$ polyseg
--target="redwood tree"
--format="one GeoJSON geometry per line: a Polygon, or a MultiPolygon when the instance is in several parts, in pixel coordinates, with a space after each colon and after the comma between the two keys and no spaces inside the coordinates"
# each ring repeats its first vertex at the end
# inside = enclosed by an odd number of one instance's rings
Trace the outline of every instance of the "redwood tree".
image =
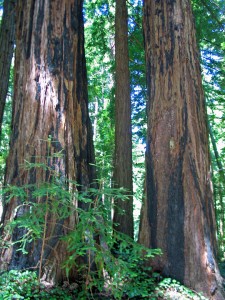
{"type": "MultiPolygon", "coordinates": [[[[5,184],[11,184],[19,186],[30,183],[44,182],[49,177],[48,170],[25,170],[21,167],[25,160],[38,163],[48,155],[47,165],[52,166],[61,176],[61,180],[74,180],[85,189],[93,181],[93,170],[90,164],[93,160],[92,134],[88,112],[86,70],[84,52],[84,41],[82,7],[82,0],[30,0],[26,1],[18,0],[16,7],[16,46],[15,69],[15,85],[14,90],[12,132],[9,155],[5,179],[5,184]],[[59,151],[63,152],[63,156],[50,158],[52,154],[59,151]]],[[[65,220],[63,226],[50,214],[48,218],[48,225],[46,233],[46,246],[42,255],[44,259],[43,268],[53,278],[61,281],[64,276],[60,265],[66,256],[66,245],[56,237],[66,234],[65,228],[73,228],[75,216],[65,220]]],[[[37,266],[40,261],[42,241],[35,243],[30,243],[26,249],[29,255],[24,255],[18,250],[16,245],[9,249],[1,249],[1,268],[9,267],[9,269],[24,269],[37,266]]],[[[27,211],[24,206],[14,210],[21,203],[17,198],[13,198],[9,203],[5,204],[2,220],[4,226],[11,219],[23,214],[27,211]]],[[[12,236],[13,241],[20,239],[25,234],[25,230],[17,227],[12,236]]]]}
{"type": "Polygon", "coordinates": [[[148,94],[148,123],[146,161],[146,198],[141,222],[140,241],[148,246],[162,249],[164,255],[153,262],[154,268],[161,271],[163,275],[173,277],[192,288],[203,293],[211,299],[224,299],[216,258],[215,219],[211,187],[210,168],[210,161],[208,145],[208,133],[206,118],[205,104],[202,85],[198,50],[196,44],[194,22],[191,7],[191,1],[185,0],[164,1],[144,0],[144,28],[147,74],[148,94]]]}
{"type": "Polygon", "coordinates": [[[15,0],[5,0],[3,6],[3,15],[1,23],[0,32],[0,41],[1,39],[0,48],[0,135],[1,135],[3,116],[6,99],[8,90],[8,86],[10,74],[10,68],[13,55],[15,39],[15,0]]]}
{"type": "Polygon", "coordinates": [[[115,83],[116,87],[115,96],[115,153],[114,174],[113,179],[116,187],[122,187],[128,190],[130,196],[128,200],[120,199],[116,201],[114,212],[114,222],[116,230],[128,235],[133,238],[134,231],[133,226],[133,199],[131,194],[132,192],[132,144],[131,121],[131,109],[130,86],[129,64],[128,41],[128,15],[127,11],[126,0],[117,0],[116,3],[115,28],[115,60],[116,66],[115,83]],[[124,214],[121,214],[121,210],[123,210],[124,214]]]}

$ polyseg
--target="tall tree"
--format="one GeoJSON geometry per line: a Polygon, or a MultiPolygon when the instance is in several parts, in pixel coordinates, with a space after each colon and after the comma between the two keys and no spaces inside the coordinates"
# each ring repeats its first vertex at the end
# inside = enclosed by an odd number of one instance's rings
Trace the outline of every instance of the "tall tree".
{"type": "MultiPolygon", "coordinates": [[[[12,133],[5,180],[5,184],[13,184],[19,186],[30,183],[44,182],[49,176],[48,171],[44,169],[36,170],[25,170],[21,167],[25,160],[35,163],[42,162],[42,158],[48,156],[47,163],[61,175],[61,180],[74,180],[85,189],[92,182],[94,171],[90,164],[93,160],[92,134],[88,112],[86,70],[84,52],[84,43],[82,5],[82,0],[58,0],[54,1],[32,0],[27,1],[19,0],[16,8],[17,14],[15,72],[15,81],[13,107],[12,133]],[[64,155],[59,157],[51,157],[52,153],[62,151],[64,155]]],[[[11,269],[23,269],[37,266],[40,261],[41,249],[45,250],[42,254],[44,270],[57,280],[61,280],[64,275],[60,266],[66,255],[66,245],[56,237],[66,234],[66,228],[72,228],[76,217],[71,217],[58,225],[56,218],[49,213],[48,218],[48,226],[45,238],[46,245],[43,249],[43,241],[28,244],[26,250],[30,255],[23,255],[15,244],[11,249],[1,249],[1,268],[7,265],[11,269]]],[[[22,205],[15,209],[20,203],[17,198],[12,198],[10,202],[5,204],[2,220],[4,225],[10,220],[26,213],[26,207],[22,205]]],[[[17,227],[11,237],[13,241],[20,239],[27,232],[22,228],[17,227]]]]}
{"type": "Polygon", "coordinates": [[[140,241],[148,246],[161,248],[164,256],[154,261],[154,267],[162,271],[164,275],[173,277],[198,291],[202,292],[211,299],[224,299],[221,280],[216,260],[215,220],[210,177],[210,161],[208,145],[208,132],[206,122],[205,104],[202,86],[198,51],[196,43],[194,23],[190,1],[186,0],[162,1],[144,0],[144,27],[148,92],[148,125],[146,159],[146,198],[143,218],[141,224],[140,241]]]}
{"type": "MultiPolygon", "coordinates": [[[[116,187],[122,187],[126,189],[132,194],[132,144],[131,121],[131,104],[130,87],[129,64],[128,41],[128,15],[127,11],[126,0],[117,0],[116,3],[115,26],[115,61],[116,65],[115,72],[115,83],[116,87],[115,94],[115,154],[114,177],[114,182],[116,187]]],[[[126,234],[133,238],[134,231],[133,226],[133,199],[131,194],[129,199],[125,201],[121,199],[118,199],[115,204],[114,213],[114,222],[116,230],[126,234]],[[125,214],[120,214],[122,209],[125,214]]]]}
{"type": "Polygon", "coordinates": [[[1,39],[0,48],[0,136],[1,136],[3,116],[6,99],[8,90],[8,86],[10,74],[10,68],[14,50],[15,36],[15,0],[5,0],[3,7],[3,15],[0,30],[0,41],[1,39]]]}
{"type": "Polygon", "coordinates": [[[115,30],[114,21],[115,17],[114,6],[114,1],[110,0],[97,1],[94,5],[92,0],[85,1],[85,17],[86,21],[85,26],[85,51],[87,64],[88,82],[88,90],[90,114],[93,126],[94,136],[94,141],[96,157],[97,175],[103,185],[110,186],[112,182],[112,177],[114,145],[114,134],[115,130],[114,113],[115,96],[114,75],[115,68],[114,49],[115,41],[114,43],[115,30]]]}
{"type": "Polygon", "coordinates": [[[217,232],[219,251],[219,256],[223,258],[224,250],[224,238],[225,216],[225,205],[223,199],[224,194],[225,178],[224,170],[223,166],[223,162],[219,154],[219,153],[211,124],[208,125],[209,128],[209,132],[212,148],[213,149],[212,162],[214,162],[213,169],[214,184],[213,188],[214,194],[214,198],[217,227],[217,232]],[[216,175],[214,174],[217,173],[216,175]]]}

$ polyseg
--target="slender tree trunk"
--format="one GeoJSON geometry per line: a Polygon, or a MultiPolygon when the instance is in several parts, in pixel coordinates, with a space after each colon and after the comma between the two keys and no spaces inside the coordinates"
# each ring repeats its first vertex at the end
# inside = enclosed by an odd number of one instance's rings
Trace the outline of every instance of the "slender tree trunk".
{"type": "Polygon", "coordinates": [[[4,110],[8,89],[9,80],[10,74],[10,68],[14,50],[15,36],[15,0],[5,0],[3,7],[3,14],[1,26],[0,31],[0,41],[1,39],[0,48],[0,136],[1,136],[3,117],[4,110]]]}
{"type": "Polygon", "coordinates": [[[218,184],[214,187],[214,194],[215,200],[214,198],[217,224],[218,239],[219,249],[220,251],[224,249],[224,237],[225,217],[225,205],[223,199],[223,192],[225,184],[225,177],[224,170],[220,157],[217,147],[213,132],[212,127],[210,123],[208,123],[209,129],[209,133],[212,145],[216,163],[217,165],[219,176],[219,180],[218,184]],[[219,210],[218,208],[216,199],[219,203],[219,210]]]}
{"type": "Polygon", "coordinates": [[[216,162],[220,176],[222,182],[225,183],[225,178],[224,169],[221,161],[220,158],[216,143],[213,132],[211,125],[209,123],[208,127],[209,125],[209,131],[210,137],[212,144],[215,157],[216,162]]]}
{"type": "MultiPolygon", "coordinates": [[[[116,68],[115,83],[116,87],[115,98],[115,157],[114,182],[116,187],[122,187],[128,190],[132,194],[132,144],[131,121],[131,109],[130,86],[129,65],[128,42],[128,17],[126,4],[126,0],[117,0],[116,3],[115,32],[115,54],[116,68]]],[[[116,225],[115,229],[133,238],[134,231],[133,226],[133,200],[132,195],[125,201],[120,199],[115,202],[114,218],[113,220],[116,225]],[[121,215],[121,208],[125,212],[121,215]]]]}
{"type": "Polygon", "coordinates": [[[141,227],[140,242],[154,248],[161,248],[164,255],[154,261],[154,267],[162,271],[163,275],[173,277],[192,288],[203,293],[211,299],[224,299],[221,284],[222,280],[219,273],[216,258],[215,220],[211,186],[209,149],[204,96],[202,86],[198,51],[195,38],[195,30],[190,1],[186,0],[162,1],[144,0],[144,27],[147,73],[148,95],[148,125],[146,159],[147,168],[146,183],[145,221],[142,225],[148,220],[150,230],[147,234],[145,229],[141,227]]]}
{"type": "MultiPolygon", "coordinates": [[[[13,110],[12,132],[9,157],[7,163],[5,183],[20,186],[29,183],[45,182],[50,174],[44,170],[34,170],[26,171],[21,167],[25,160],[35,163],[42,162],[45,157],[59,151],[63,151],[63,157],[48,158],[47,163],[60,173],[62,180],[67,179],[76,181],[84,190],[93,181],[94,171],[90,164],[93,160],[92,132],[88,113],[86,67],[85,63],[82,6],[82,0],[31,0],[25,1],[17,0],[16,56],[15,61],[15,80],[13,110]],[[47,141],[51,135],[52,143],[47,143],[47,141]]],[[[45,238],[46,242],[43,255],[43,269],[57,280],[61,280],[65,274],[61,271],[61,265],[67,254],[65,243],[54,237],[66,234],[66,227],[73,228],[75,221],[75,216],[70,217],[61,224],[57,224],[57,220],[50,214],[48,218],[48,225],[45,238]]],[[[24,255],[15,247],[1,251],[1,268],[6,267],[20,269],[35,267],[40,263],[40,258],[43,241],[32,243],[27,247],[28,255],[24,255]]],[[[15,209],[20,203],[18,199],[14,198],[4,206],[3,221],[4,226],[7,221],[24,213],[25,208],[15,209]]],[[[18,240],[25,233],[24,229],[16,228],[11,239],[18,240]]]]}

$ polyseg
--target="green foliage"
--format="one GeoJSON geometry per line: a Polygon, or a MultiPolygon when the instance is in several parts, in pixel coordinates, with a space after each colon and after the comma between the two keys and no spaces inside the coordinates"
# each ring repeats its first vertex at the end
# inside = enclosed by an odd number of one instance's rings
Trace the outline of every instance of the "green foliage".
{"type": "Polygon", "coordinates": [[[134,146],[132,155],[133,157],[133,187],[135,192],[133,213],[134,217],[134,236],[135,240],[138,240],[138,236],[140,219],[140,214],[142,202],[144,198],[144,188],[145,168],[145,149],[143,145],[139,145],[139,147],[135,147],[134,146]]]}
{"type": "MultiPolygon", "coordinates": [[[[47,240],[52,237],[46,235],[47,223],[53,216],[57,224],[64,226],[64,221],[69,218],[78,219],[73,228],[64,227],[68,233],[55,237],[67,244],[67,250],[69,254],[65,259],[62,265],[69,279],[72,270],[77,270],[78,274],[76,296],[80,299],[87,299],[93,294],[110,295],[116,299],[120,299],[124,296],[129,298],[138,297],[146,297],[154,288],[155,279],[151,275],[151,268],[145,266],[149,259],[161,253],[158,249],[148,249],[136,243],[128,237],[112,230],[111,212],[112,206],[112,199],[127,199],[126,190],[108,188],[101,185],[97,188],[92,187],[85,189],[72,181],[62,180],[61,174],[58,174],[54,165],[42,163],[34,163],[26,162],[24,168],[28,171],[37,172],[41,170],[48,173],[48,180],[22,186],[8,186],[2,191],[6,202],[17,201],[18,204],[13,214],[17,217],[8,223],[4,230],[5,235],[11,234],[19,228],[24,232],[21,238],[6,245],[3,235],[0,247],[15,247],[23,255],[29,255],[27,244],[28,245],[42,239],[42,246],[38,270],[39,274],[38,280],[41,281],[42,268],[44,265],[43,254],[47,245],[47,240]],[[79,204],[74,206],[74,199],[79,204]]],[[[63,153],[58,153],[53,157],[60,157],[63,153]]],[[[33,290],[28,283],[29,289],[33,290]]]]}
{"type": "MultiPolygon", "coordinates": [[[[112,233],[106,231],[111,229],[105,226],[103,228],[94,222],[96,226],[95,229],[99,233],[100,243],[96,244],[95,234],[91,225],[87,232],[87,228],[82,240],[79,231],[74,231],[69,237],[71,239],[69,248],[70,252],[75,254],[70,256],[68,260],[66,260],[64,266],[68,269],[72,268],[78,256],[84,257],[88,251],[88,261],[79,266],[77,263],[76,267],[81,271],[85,279],[80,287],[79,297],[83,296],[87,297],[96,291],[102,295],[109,295],[116,299],[122,299],[125,295],[129,299],[136,297],[146,297],[154,289],[155,279],[151,275],[151,268],[146,267],[145,265],[148,259],[160,254],[160,250],[145,249],[144,247],[134,242],[127,237],[118,233],[110,234],[112,233]],[[114,251],[115,242],[119,247],[118,251],[114,251]]],[[[82,221],[79,225],[84,225],[82,221]]],[[[68,236],[65,240],[68,241],[68,236]]]]}
{"type": "Polygon", "coordinates": [[[88,82],[89,106],[90,115],[92,122],[94,134],[94,140],[98,178],[104,178],[104,182],[101,183],[109,186],[112,176],[112,171],[114,147],[114,63],[114,19],[115,3],[111,0],[100,0],[96,1],[86,0],[84,3],[85,27],[85,42],[88,82]]]}
{"type": "MultiPolygon", "coordinates": [[[[102,185],[110,186],[112,181],[115,137],[114,132],[115,123],[114,116],[114,98],[115,94],[114,69],[115,57],[114,35],[115,1],[107,0],[101,0],[95,1],[85,0],[85,42],[88,79],[89,106],[94,132],[94,138],[96,158],[96,163],[98,174],[98,178],[104,178],[102,185]]],[[[142,1],[127,1],[129,20],[128,19],[129,35],[129,59],[131,88],[132,110],[133,152],[133,161],[134,199],[135,207],[134,211],[135,225],[135,238],[137,238],[139,222],[140,207],[143,197],[143,189],[144,157],[143,150],[140,151],[139,145],[145,142],[146,128],[146,88],[145,69],[144,48],[142,26],[142,1]]]]}
{"type": "Polygon", "coordinates": [[[0,1],[0,26],[2,25],[2,21],[3,7],[3,1],[0,1]]]}
{"type": "Polygon", "coordinates": [[[161,298],[170,300],[179,299],[183,299],[202,300],[208,300],[202,294],[192,290],[182,285],[177,281],[173,279],[169,278],[164,278],[163,280],[158,283],[158,285],[155,290],[154,294],[156,298],[151,298],[154,299],[161,299],[161,298]]]}
{"type": "Polygon", "coordinates": [[[15,271],[14,270],[7,272],[3,273],[0,277],[0,285],[1,289],[0,293],[1,299],[29,299],[37,293],[39,293],[38,287],[39,285],[37,279],[36,273],[27,271],[23,272],[15,271]]]}
{"type": "MultiPolygon", "coordinates": [[[[112,206],[110,201],[122,192],[110,189],[114,148],[114,9],[115,3],[111,0],[86,0],[84,8],[85,16],[85,42],[88,76],[88,83],[91,117],[94,128],[96,158],[99,178],[103,178],[100,183],[98,188],[80,192],[77,184],[68,182],[55,174],[52,169],[43,164],[27,164],[27,168],[44,168],[52,174],[51,181],[20,187],[7,187],[5,191],[9,202],[12,197],[17,197],[21,203],[17,206],[16,211],[24,211],[23,216],[12,222],[8,228],[11,232],[18,227],[25,229],[26,234],[20,240],[13,242],[18,246],[18,250],[26,254],[26,245],[40,238],[45,241],[46,214],[51,213],[57,217],[59,223],[71,215],[79,216],[79,221],[66,237],[59,237],[68,243],[68,249],[71,255],[65,261],[63,267],[69,272],[72,267],[79,267],[81,275],[78,291],[81,299],[97,289],[103,293],[113,295],[118,299],[124,294],[134,298],[144,297],[151,291],[154,280],[149,271],[145,266],[145,257],[137,244],[118,234],[113,235],[110,216],[112,206]],[[71,204],[74,199],[79,202],[84,204],[85,209],[76,208],[71,204]],[[117,241],[121,248],[116,257],[113,253],[114,245],[117,241]],[[68,185],[74,186],[76,191],[73,195],[68,190],[68,185]]],[[[219,149],[220,159],[224,167],[225,161],[225,136],[224,95],[225,91],[224,58],[225,45],[224,36],[224,17],[225,5],[223,0],[206,1],[202,0],[192,0],[196,23],[198,44],[201,51],[202,61],[204,72],[204,87],[208,106],[209,118],[219,149]]],[[[139,150],[134,146],[145,140],[146,128],[145,102],[146,98],[144,53],[142,27],[142,1],[136,1],[130,0],[128,4],[129,12],[129,41],[132,101],[133,138],[134,150],[134,182],[136,193],[135,197],[140,201],[142,197],[144,172],[143,152],[139,156],[139,150]]],[[[225,237],[224,239],[225,225],[224,205],[225,201],[225,184],[222,180],[213,155],[213,175],[217,215],[218,235],[222,253],[224,253],[225,237]]],[[[10,116],[11,106],[10,99],[6,105],[0,152],[0,182],[3,181],[5,162],[8,152],[8,146],[10,130],[10,116]]],[[[181,285],[166,278],[159,286],[159,292],[163,293],[167,290],[181,289],[181,285]]],[[[3,247],[7,246],[4,241],[3,247]]]]}
{"type": "Polygon", "coordinates": [[[66,300],[72,299],[72,294],[64,289],[58,287],[46,289],[42,284],[41,286],[38,280],[37,273],[32,271],[24,271],[13,270],[3,273],[0,277],[0,299],[5,300],[24,299],[22,300],[39,299],[45,300],[49,299],[53,300],[62,299],[62,298],[66,300]]]}
{"type": "Polygon", "coordinates": [[[147,98],[146,91],[146,78],[145,61],[144,40],[142,24],[142,19],[143,15],[142,8],[142,1],[130,1],[127,3],[128,7],[129,18],[128,22],[129,54],[129,61],[131,90],[132,108],[132,119],[133,139],[134,145],[145,142],[146,136],[146,125],[147,121],[146,110],[146,102],[147,98]]]}
{"type": "Polygon", "coordinates": [[[124,269],[124,278],[128,278],[130,275],[129,284],[124,289],[125,294],[121,293],[121,280],[119,289],[117,291],[114,285],[114,291],[110,290],[108,293],[105,289],[103,293],[95,293],[88,295],[86,291],[77,292],[77,285],[71,284],[64,282],[63,286],[50,287],[46,287],[38,281],[37,273],[33,271],[24,271],[12,270],[8,272],[5,272],[0,275],[0,299],[5,300],[21,299],[25,300],[38,299],[47,300],[49,299],[54,300],[63,299],[67,300],[78,299],[149,299],[153,300],[162,299],[172,300],[177,299],[208,300],[203,295],[187,288],[174,279],[166,278],[161,281],[157,284],[153,277],[158,277],[158,274],[154,274],[150,277],[147,267],[144,272],[142,265],[139,265],[140,269],[131,273],[131,269],[125,276],[126,269],[124,269]]]}
{"type": "MultiPolygon", "coordinates": [[[[45,240],[50,237],[45,235],[46,227],[46,213],[54,215],[58,223],[72,216],[79,216],[74,228],[70,228],[68,234],[57,237],[66,243],[69,255],[65,259],[61,267],[66,270],[68,280],[72,270],[76,269],[78,273],[76,288],[72,290],[63,288],[55,288],[47,289],[40,283],[40,279],[35,272],[24,272],[12,271],[3,274],[0,278],[3,299],[49,299],[55,299],[76,297],[78,299],[99,299],[104,296],[113,299],[139,299],[159,297],[167,287],[190,297],[191,292],[174,281],[162,281],[156,289],[158,274],[154,274],[148,264],[150,259],[161,253],[159,249],[147,249],[121,233],[112,230],[111,213],[111,198],[127,199],[125,190],[108,188],[99,185],[99,188],[91,188],[83,190],[74,182],[69,182],[70,186],[75,186],[68,191],[68,182],[63,182],[53,166],[42,163],[25,163],[26,170],[43,169],[50,174],[48,182],[25,185],[21,187],[15,186],[8,186],[4,191],[6,201],[10,202],[16,197],[20,204],[16,207],[15,212],[24,207],[23,214],[10,222],[7,227],[7,233],[11,233],[19,227],[25,229],[25,233],[21,239],[13,242],[11,246],[18,245],[17,251],[22,251],[23,255],[29,255],[26,250],[26,245],[39,239],[43,241],[42,251],[44,252],[45,240]],[[83,204],[77,207],[73,205],[74,199],[83,204]]],[[[41,267],[44,264],[40,261],[39,274],[43,273],[41,267]]],[[[10,246],[2,243],[2,247],[10,246]]],[[[61,153],[53,155],[59,157],[61,153]]],[[[202,298],[189,298],[193,299],[204,299],[202,298]]]]}
{"type": "Polygon", "coordinates": [[[6,104],[5,105],[3,118],[2,129],[0,139],[0,187],[3,182],[5,169],[6,160],[8,155],[9,147],[9,141],[11,130],[11,123],[12,103],[13,83],[13,74],[14,70],[12,65],[10,70],[10,74],[9,87],[8,96],[6,100],[6,104]]]}

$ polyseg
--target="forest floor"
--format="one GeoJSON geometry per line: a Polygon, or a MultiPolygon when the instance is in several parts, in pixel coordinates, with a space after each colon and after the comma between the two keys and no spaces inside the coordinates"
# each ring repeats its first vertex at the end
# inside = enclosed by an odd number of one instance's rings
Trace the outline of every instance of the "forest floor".
{"type": "MultiPolygon", "coordinates": [[[[12,300],[16,299],[27,300],[79,300],[116,300],[114,299],[127,300],[131,299],[136,300],[144,299],[157,300],[208,300],[203,295],[187,288],[174,279],[168,278],[162,278],[157,282],[153,286],[154,291],[144,296],[135,296],[131,298],[125,295],[119,298],[111,295],[113,294],[110,290],[99,293],[95,291],[86,294],[82,292],[77,283],[64,282],[63,286],[56,287],[45,284],[39,284],[37,280],[37,276],[35,272],[28,272],[11,271],[2,273],[0,277],[0,300],[12,300]]],[[[222,275],[225,279],[225,262],[218,264],[222,275]]]]}

